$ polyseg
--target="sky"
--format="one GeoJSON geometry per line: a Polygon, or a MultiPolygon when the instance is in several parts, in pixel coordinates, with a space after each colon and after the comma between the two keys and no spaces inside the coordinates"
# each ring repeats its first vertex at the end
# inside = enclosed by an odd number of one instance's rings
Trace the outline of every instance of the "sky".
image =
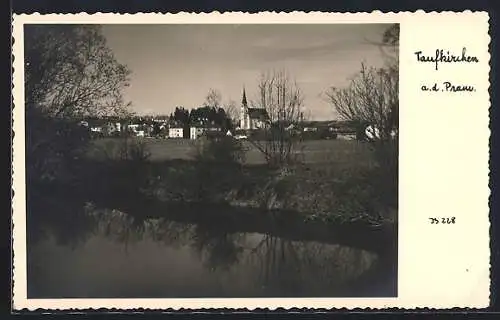
{"type": "Polygon", "coordinates": [[[380,41],[384,30],[389,26],[384,24],[290,24],[259,25],[209,24],[165,24],[161,25],[103,25],[103,32],[118,61],[128,66],[132,70],[130,85],[125,92],[125,99],[132,102],[132,112],[149,115],[170,114],[178,105],[188,109],[202,106],[209,89],[217,89],[221,94],[223,104],[233,100],[240,107],[243,87],[249,100],[256,99],[258,81],[262,72],[274,70],[285,70],[295,80],[304,94],[304,109],[311,120],[337,119],[334,109],[323,95],[331,87],[345,87],[348,83],[348,78],[359,72],[362,61],[370,66],[383,66],[383,57],[380,50],[373,42],[380,41]]]}

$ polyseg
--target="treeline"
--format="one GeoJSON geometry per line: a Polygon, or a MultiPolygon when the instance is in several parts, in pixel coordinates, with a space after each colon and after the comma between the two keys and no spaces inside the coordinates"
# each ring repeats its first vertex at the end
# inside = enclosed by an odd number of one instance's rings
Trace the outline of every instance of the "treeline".
{"type": "Polygon", "coordinates": [[[176,107],[169,117],[169,122],[183,127],[196,126],[215,126],[225,130],[232,130],[236,121],[230,118],[230,115],[227,114],[224,108],[220,107],[206,105],[201,107],[188,110],[183,107],[176,107]]]}

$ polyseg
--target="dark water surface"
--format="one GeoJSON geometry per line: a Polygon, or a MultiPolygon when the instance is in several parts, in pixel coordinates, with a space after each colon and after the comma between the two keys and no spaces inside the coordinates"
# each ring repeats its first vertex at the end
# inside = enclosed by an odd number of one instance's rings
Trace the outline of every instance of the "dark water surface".
{"type": "Polygon", "coordinates": [[[45,235],[29,245],[28,260],[28,298],[119,298],[228,297],[294,297],[391,296],[395,295],[395,275],[385,267],[386,263],[377,253],[353,248],[348,246],[307,241],[292,241],[267,234],[253,233],[226,233],[221,229],[208,228],[197,225],[183,224],[162,219],[151,219],[138,223],[119,211],[87,209],[95,224],[81,236],[71,229],[55,231],[49,228],[45,235]],[[75,241],[63,241],[59,238],[62,231],[66,237],[75,241]]]}

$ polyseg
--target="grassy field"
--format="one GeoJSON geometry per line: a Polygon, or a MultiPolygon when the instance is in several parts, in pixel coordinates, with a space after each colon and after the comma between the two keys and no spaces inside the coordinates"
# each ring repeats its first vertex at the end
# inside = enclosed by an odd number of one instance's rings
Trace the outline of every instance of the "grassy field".
{"type": "MultiPolygon", "coordinates": [[[[305,163],[311,164],[330,163],[353,166],[370,167],[374,165],[373,155],[365,143],[356,141],[336,140],[310,140],[297,145],[297,153],[301,153],[305,163]]],[[[194,158],[196,147],[196,141],[184,139],[163,139],[141,138],[133,138],[144,141],[150,156],[149,161],[163,161],[179,159],[184,160],[190,160],[194,158]]],[[[96,140],[93,143],[89,153],[94,157],[100,157],[106,152],[116,152],[120,139],[109,138],[96,140]]],[[[249,165],[258,164],[264,164],[265,160],[263,154],[254,146],[249,142],[245,140],[244,147],[246,151],[245,156],[245,163],[249,165]]]]}
{"type": "Polygon", "coordinates": [[[165,140],[145,138],[135,138],[129,142],[141,140],[150,156],[145,162],[113,162],[120,157],[115,155],[124,141],[119,139],[102,139],[93,141],[89,153],[89,159],[102,159],[104,166],[102,171],[97,171],[96,176],[106,190],[122,190],[117,192],[123,196],[129,188],[133,191],[141,190],[167,201],[207,201],[226,202],[236,206],[264,207],[268,209],[288,209],[303,213],[312,213],[330,218],[354,219],[365,216],[376,217],[380,214],[393,219],[397,198],[397,188],[380,168],[374,153],[368,144],[357,141],[335,140],[318,140],[302,142],[297,148],[302,154],[302,164],[277,170],[265,165],[265,160],[261,152],[245,140],[246,160],[243,167],[233,166],[223,163],[206,163],[194,161],[196,153],[196,141],[180,139],[165,140]]]}

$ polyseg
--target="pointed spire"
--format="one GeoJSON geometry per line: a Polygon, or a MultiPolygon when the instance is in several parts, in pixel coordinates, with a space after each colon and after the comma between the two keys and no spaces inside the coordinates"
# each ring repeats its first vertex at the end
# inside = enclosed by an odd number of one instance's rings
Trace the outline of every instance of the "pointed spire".
{"type": "Polygon", "coordinates": [[[242,104],[245,106],[247,106],[247,102],[245,88],[244,86],[243,91],[242,104]]]}

